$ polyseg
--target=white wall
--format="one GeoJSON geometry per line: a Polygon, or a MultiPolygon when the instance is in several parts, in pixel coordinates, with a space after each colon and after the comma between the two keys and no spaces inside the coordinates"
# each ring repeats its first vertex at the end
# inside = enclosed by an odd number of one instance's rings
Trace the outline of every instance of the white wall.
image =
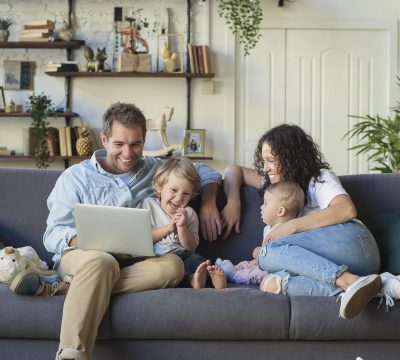
{"type": "MultiPolygon", "coordinates": [[[[212,65],[217,77],[213,79],[216,91],[214,95],[205,95],[201,93],[202,79],[192,80],[192,128],[207,128],[206,154],[214,157],[211,165],[221,172],[227,164],[237,161],[236,147],[239,139],[237,119],[237,96],[241,95],[236,86],[237,72],[237,57],[241,56],[235,43],[235,39],[217,14],[216,0],[208,0],[208,5],[199,7],[194,0],[193,21],[194,30],[197,43],[209,43],[212,50],[212,65]],[[205,31],[209,25],[209,32],[205,31]]],[[[102,112],[114,101],[131,101],[137,104],[149,118],[155,116],[163,105],[175,106],[176,111],[167,132],[171,143],[180,143],[186,122],[186,87],[184,79],[96,78],[73,78],[72,83],[72,110],[80,114],[82,121],[89,124],[98,132],[100,128],[102,112]]],[[[307,0],[285,1],[285,8],[278,8],[276,0],[261,0],[264,14],[263,27],[273,23],[279,27],[295,19],[319,21],[346,21],[350,24],[354,21],[400,21],[400,2],[396,0],[337,0],[333,1],[307,0]]],[[[113,6],[158,6],[171,7],[174,11],[175,26],[180,30],[185,31],[186,12],[186,0],[146,0],[138,1],[75,0],[75,12],[76,38],[86,40],[88,45],[95,47],[107,46],[107,52],[111,55],[112,33],[113,6]]],[[[52,93],[55,104],[64,103],[63,79],[47,77],[43,72],[44,65],[50,60],[64,59],[65,52],[61,50],[38,50],[0,49],[0,67],[4,60],[27,60],[36,61],[35,92],[52,93]]],[[[45,18],[56,19],[58,29],[66,15],[67,0],[0,0],[0,16],[10,12],[18,23],[24,20],[45,18]]],[[[29,120],[0,118],[0,144],[22,152],[22,137],[20,129],[29,124],[29,120]]],[[[8,100],[22,101],[26,98],[27,92],[8,92],[7,96],[8,100]]],[[[390,97],[394,102],[399,97],[394,79],[390,91],[390,97]]],[[[26,166],[30,163],[2,161],[0,166],[26,166]]],[[[82,50],[78,50],[74,53],[82,66],[85,62],[82,50]]],[[[13,26],[11,40],[17,40],[19,27],[13,26]]],[[[4,81],[0,71],[0,84],[4,81]]],[[[57,166],[62,167],[61,161],[57,166]]]]}

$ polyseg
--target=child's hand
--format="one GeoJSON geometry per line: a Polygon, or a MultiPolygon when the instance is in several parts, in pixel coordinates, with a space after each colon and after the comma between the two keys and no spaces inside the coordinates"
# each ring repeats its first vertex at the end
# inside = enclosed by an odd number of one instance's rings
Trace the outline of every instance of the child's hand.
{"type": "Polygon", "coordinates": [[[169,232],[169,234],[176,233],[177,229],[176,230],[176,225],[174,219],[172,219],[171,223],[170,223],[168,228],[169,232]]]}
{"type": "Polygon", "coordinates": [[[173,215],[173,220],[177,227],[185,227],[187,224],[188,218],[188,214],[185,208],[178,208],[174,216],[173,215]]]}
{"type": "Polygon", "coordinates": [[[257,259],[261,250],[261,247],[256,247],[253,251],[253,252],[252,254],[254,259],[257,259]]]}

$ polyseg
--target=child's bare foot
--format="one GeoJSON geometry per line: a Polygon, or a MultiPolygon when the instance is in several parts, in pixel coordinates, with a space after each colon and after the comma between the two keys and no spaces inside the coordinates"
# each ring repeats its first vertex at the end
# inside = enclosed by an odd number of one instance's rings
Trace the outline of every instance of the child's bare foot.
{"type": "Polygon", "coordinates": [[[227,284],[226,277],[224,271],[220,268],[219,268],[214,265],[209,265],[208,267],[207,265],[207,270],[210,275],[212,283],[214,287],[214,288],[219,289],[227,288],[227,284]]]}
{"type": "Polygon", "coordinates": [[[207,272],[208,265],[209,267],[211,263],[210,260],[206,260],[206,261],[200,264],[197,268],[195,272],[192,276],[190,280],[190,281],[192,288],[198,289],[201,288],[205,288],[206,286],[207,272]]]}

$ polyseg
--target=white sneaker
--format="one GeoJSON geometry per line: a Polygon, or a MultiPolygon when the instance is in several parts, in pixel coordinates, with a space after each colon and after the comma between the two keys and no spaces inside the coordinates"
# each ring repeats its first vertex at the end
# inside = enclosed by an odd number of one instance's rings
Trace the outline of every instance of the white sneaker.
{"type": "Polygon", "coordinates": [[[400,299],[400,276],[396,276],[388,272],[387,272],[380,274],[382,281],[382,295],[387,295],[391,297],[392,299],[396,300],[400,299]]]}
{"type": "Polygon", "coordinates": [[[340,315],[343,319],[349,319],[354,317],[360,313],[364,308],[369,301],[381,291],[382,287],[382,281],[380,276],[374,274],[368,276],[360,277],[357,281],[347,288],[345,292],[339,295],[339,298],[341,298],[340,315]]]}
{"type": "Polygon", "coordinates": [[[394,300],[400,299],[400,276],[396,276],[388,272],[380,274],[382,281],[382,289],[380,294],[377,295],[381,297],[379,307],[383,301],[383,298],[385,298],[386,310],[387,312],[390,307],[394,306],[394,300]]]}

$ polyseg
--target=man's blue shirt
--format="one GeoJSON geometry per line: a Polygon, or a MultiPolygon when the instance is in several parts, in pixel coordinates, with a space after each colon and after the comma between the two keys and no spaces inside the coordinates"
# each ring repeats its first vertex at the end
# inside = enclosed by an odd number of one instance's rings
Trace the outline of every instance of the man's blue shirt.
{"type": "MultiPolygon", "coordinates": [[[[73,237],[77,235],[73,207],[75,203],[79,203],[126,207],[137,207],[144,198],[153,193],[152,184],[152,179],[155,172],[164,160],[151,157],[142,157],[132,170],[131,179],[128,185],[118,176],[108,173],[100,166],[98,159],[106,157],[106,150],[97,150],[90,159],[68,168],[61,174],[48,198],[47,203],[50,213],[47,220],[47,227],[43,238],[44,244],[47,250],[56,254],[53,258],[55,262],[59,260],[61,253],[69,247],[69,243],[73,237]]],[[[200,176],[202,188],[211,183],[221,183],[221,175],[206,165],[202,164],[195,164],[200,176]]]]}

